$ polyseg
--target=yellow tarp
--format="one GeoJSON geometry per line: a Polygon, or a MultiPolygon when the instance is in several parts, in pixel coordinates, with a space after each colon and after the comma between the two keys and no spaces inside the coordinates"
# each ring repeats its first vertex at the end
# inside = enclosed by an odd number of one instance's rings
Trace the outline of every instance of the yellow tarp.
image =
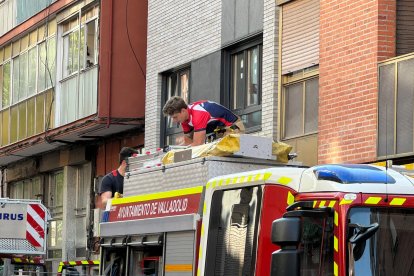
{"type": "MultiPolygon", "coordinates": [[[[206,157],[213,156],[229,156],[236,152],[240,150],[240,134],[230,134],[214,142],[198,146],[191,147],[192,151],[192,158],[206,157]]],[[[292,146],[281,142],[272,142],[272,154],[277,157],[277,161],[284,163],[288,163],[288,155],[292,149],[292,146]]],[[[162,162],[164,165],[173,163],[174,158],[174,154],[177,150],[170,151],[163,157],[162,162]]]]}

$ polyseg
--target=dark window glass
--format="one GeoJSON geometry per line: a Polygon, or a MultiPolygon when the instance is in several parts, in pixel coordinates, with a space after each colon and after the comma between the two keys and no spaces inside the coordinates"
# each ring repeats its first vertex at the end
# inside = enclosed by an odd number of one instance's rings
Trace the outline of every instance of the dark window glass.
{"type": "MultiPolygon", "coordinates": [[[[379,228],[372,237],[354,244],[348,243],[348,247],[347,254],[349,275],[360,276],[372,276],[376,275],[399,276],[405,276],[414,275],[414,254],[411,253],[414,246],[414,209],[368,208],[352,208],[349,212],[349,223],[357,224],[368,227],[375,223],[379,223],[379,228]]],[[[355,233],[348,229],[348,237],[352,237],[355,233]]]]}
{"type": "Polygon", "coordinates": [[[318,109],[319,97],[318,99],[319,91],[319,77],[303,80],[292,84],[288,84],[284,86],[283,94],[284,98],[284,138],[290,138],[316,133],[318,129],[318,109]]]}
{"type": "Polygon", "coordinates": [[[301,261],[301,275],[306,276],[320,275],[329,276],[334,276],[333,265],[334,247],[333,218],[331,217],[325,218],[303,217],[303,225],[302,240],[300,246],[302,250],[301,261]]]}
{"type": "Polygon", "coordinates": [[[247,130],[255,131],[254,127],[261,127],[261,59],[262,61],[261,44],[258,45],[241,47],[237,49],[230,51],[230,74],[231,78],[230,83],[230,107],[233,112],[240,116],[244,123],[247,130]]]}
{"type": "MultiPolygon", "coordinates": [[[[189,91],[190,77],[190,68],[186,68],[171,73],[165,74],[164,79],[164,83],[165,99],[164,104],[171,96],[179,96],[183,98],[189,104],[189,97],[190,89],[189,91]]],[[[184,136],[183,135],[181,127],[179,124],[174,124],[170,118],[166,116],[165,121],[165,138],[164,143],[167,145],[174,145],[179,144],[180,137],[184,136]]]]}

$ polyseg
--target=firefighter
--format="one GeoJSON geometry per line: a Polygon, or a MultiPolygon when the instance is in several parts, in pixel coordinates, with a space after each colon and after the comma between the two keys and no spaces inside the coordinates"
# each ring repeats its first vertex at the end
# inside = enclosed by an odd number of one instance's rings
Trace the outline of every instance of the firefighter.
{"type": "Polygon", "coordinates": [[[119,165],[118,169],[114,170],[103,177],[100,187],[99,193],[101,198],[101,208],[105,208],[107,202],[109,198],[116,197],[122,197],[123,191],[124,178],[126,170],[127,164],[127,159],[132,156],[138,154],[138,151],[135,149],[127,147],[123,147],[119,154],[119,165]]]}
{"type": "Polygon", "coordinates": [[[207,137],[219,138],[230,133],[244,133],[245,128],[241,119],[227,108],[215,102],[204,100],[195,102],[188,105],[186,103],[180,96],[172,96],[166,103],[163,108],[163,114],[170,117],[174,123],[180,123],[182,127],[184,134],[182,141],[179,141],[181,145],[197,146],[205,143],[207,137]]]}

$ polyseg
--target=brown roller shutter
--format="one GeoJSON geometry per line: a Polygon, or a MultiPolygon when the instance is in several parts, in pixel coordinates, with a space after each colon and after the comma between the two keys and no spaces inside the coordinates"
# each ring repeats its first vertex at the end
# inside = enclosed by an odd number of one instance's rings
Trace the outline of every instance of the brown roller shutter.
{"type": "Polygon", "coordinates": [[[398,0],[397,3],[397,55],[401,55],[414,52],[414,1],[410,0],[398,0]]]}
{"type": "Polygon", "coordinates": [[[319,0],[297,0],[288,3],[282,6],[282,74],[284,74],[319,64],[319,12],[320,8],[319,4],[319,0]]]}

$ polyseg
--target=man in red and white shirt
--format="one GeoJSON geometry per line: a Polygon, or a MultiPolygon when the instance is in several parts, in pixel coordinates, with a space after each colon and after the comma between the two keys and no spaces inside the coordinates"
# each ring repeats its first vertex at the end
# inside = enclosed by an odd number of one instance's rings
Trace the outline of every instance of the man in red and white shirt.
{"type": "Polygon", "coordinates": [[[165,116],[170,116],[174,123],[180,123],[184,132],[184,140],[181,144],[194,146],[204,144],[207,135],[213,134],[215,129],[218,127],[234,129],[236,133],[244,132],[244,125],[238,116],[225,107],[215,102],[204,100],[195,102],[188,105],[185,102],[180,96],[172,96],[163,107],[163,112],[165,116]]]}

